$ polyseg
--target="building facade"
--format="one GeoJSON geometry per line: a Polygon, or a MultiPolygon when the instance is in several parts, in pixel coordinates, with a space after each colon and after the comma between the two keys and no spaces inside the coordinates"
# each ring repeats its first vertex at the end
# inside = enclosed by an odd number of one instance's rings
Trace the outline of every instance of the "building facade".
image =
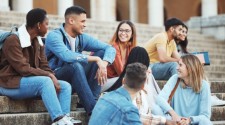
{"type": "Polygon", "coordinates": [[[45,9],[50,14],[57,14],[63,16],[66,8],[73,5],[79,5],[86,9],[87,13],[87,17],[94,20],[107,21],[111,21],[130,20],[137,23],[143,23],[148,24],[151,26],[158,27],[163,26],[164,21],[169,18],[173,17],[177,17],[183,21],[189,21],[190,17],[197,16],[207,17],[225,13],[225,0],[1,0],[0,9],[2,11],[10,11],[10,10],[27,13],[30,9],[39,7],[45,9]]]}

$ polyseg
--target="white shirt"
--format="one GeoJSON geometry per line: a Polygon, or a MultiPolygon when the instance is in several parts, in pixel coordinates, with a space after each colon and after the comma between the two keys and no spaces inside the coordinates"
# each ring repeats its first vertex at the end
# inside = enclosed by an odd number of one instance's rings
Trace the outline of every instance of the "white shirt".
{"type": "Polygon", "coordinates": [[[68,33],[69,40],[68,38],[70,46],[72,51],[75,52],[75,46],[76,38],[71,37],[68,33]]]}

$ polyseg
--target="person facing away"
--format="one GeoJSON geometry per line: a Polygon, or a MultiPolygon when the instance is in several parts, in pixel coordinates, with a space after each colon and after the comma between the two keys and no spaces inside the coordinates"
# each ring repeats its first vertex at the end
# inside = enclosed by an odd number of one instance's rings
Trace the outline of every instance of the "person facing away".
{"type": "Polygon", "coordinates": [[[136,35],[136,30],[135,26],[132,22],[128,20],[123,20],[125,21],[121,21],[118,26],[115,33],[114,33],[113,37],[110,42],[110,43],[116,50],[116,54],[115,59],[113,63],[107,67],[107,78],[108,76],[107,84],[106,84],[102,87],[102,91],[104,91],[106,90],[113,85],[118,78],[118,77],[121,73],[123,70],[129,54],[132,48],[136,46],[137,42],[136,35]]]}
{"type": "Polygon", "coordinates": [[[208,125],[213,124],[210,122],[211,110],[211,96],[210,87],[209,83],[205,80],[206,78],[205,76],[203,67],[201,63],[197,57],[193,55],[188,54],[181,57],[177,68],[178,74],[173,75],[168,81],[160,93],[157,99],[157,104],[162,108],[163,112],[167,113],[171,116],[173,120],[177,121],[181,124],[186,125],[193,124],[204,125],[208,125]],[[170,95],[176,84],[178,79],[180,79],[180,81],[178,81],[178,85],[173,96],[171,101],[170,104],[166,101],[168,100],[170,95]]]}
{"type": "Polygon", "coordinates": [[[187,40],[188,27],[184,24],[183,23],[182,31],[180,36],[174,39],[176,43],[177,47],[177,49],[180,55],[186,54],[190,53],[187,51],[188,39],[187,40]]]}
{"type": "Polygon", "coordinates": [[[92,37],[82,32],[86,26],[86,12],[82,7],[78,6],[73,6],[68,8],[65,12],[65,23],[62,24],[60,28],[54,30],[49,33],[46,39],[46,54],[49,60],[49,64],[51,68],[54,72],[57,78],[69,82],[72,86],[72,91],[77,93],[79,98],[85,109],[88,114],[90,114],[95,105],[100,93],[101,87],[107,80],[107,71],[106,67],[114,61],[115,53],[115,49],[111,46],[92,37]],[[90,56],[88,55],[82,54],[82,51],[94,52],[94,55],[90,56]]]}
{"type": "Polygon", "coordinates": [[[132,103],[132,101],[136,95],[144,86],[145,80],[146,82],[146,77],[147,67],[140,63],[132,63],[134,64],[129,64],[126,68],[126,72],[124,78],[122,82],[123,86],[114,91],[108,93],[104,95],[100,98],[99,99],[94,109],[89,122],[89,125],[141,125],[140,118],[138,110],[132,103]]]}
{"type": "Polygon", "coordinates": [[[145,46],[145,48],[147,51],[150,58],[152,73],[156,80],[167,80],[173,75],[177,73],[176,69],[177,63],[180,57],[179,53],[177,51],[176,44],[174,40],[176,38],[180,36],[182,31],[182,27],[183,23],[179,20],[175,18],[171,18],[165,22],[165,28],[166,32],[163,32],[155,35],[154,37],[149,40],[145,46]]]}
{"type": "Polygon", "coordinates": [[[143,89],[137,93],[137,95],[133,100],[133,104],[137,107],[139,111],[140,117],[142,124],[147,125],[154,125],[165,124],[167,125],[172,124],[170,125],[174,124],[174,122],[169,120],[166,120],[166,118],[159,115],[153,115],[152,112],[156,107],[156,98],[158,94],[160,91],[160,89],[153,76],[151,73],[151,70],[149,66],[149,58],[148,54],[144,48],[140,47],[134,47],[131,51],[128,57],[128,59],[124,69],[120,76],[116,82],[115,85],[119,85],[117,86],[120,87],[122,86],[122,79],[124,78],[126,70],[127,65],[137,62],[142,64],[149,68],[148,69],[147,77],[147,81],[146,81],[143,89]]]}
{"type": "Polygon", "coordinates": [[[52,121],[54,122],[53,125],[57,124],[58,125],[73,125],[73,123],[81,123],[81,121],[75,120],[69,117],[70,113],[71,95],[71,88],[70,84],[64,81],[59,80],[54,76],[54,72],[49,68],[44,51],[44,47],[42,41],[40,37],[44,37],[47,32],[48,26],[48,19],[46,15],[47,14],[45,10],[38,8],[29,11],[26,16],[26,24],[23,24],[18,30],[18,35],[11,35],[7,37],[3,45],[1,53],[0,66],[0,95],[4,95],[9,97],[13,99],[24,99],[36,97],[41,96],[46,108],[50,115],[52,121]]]}

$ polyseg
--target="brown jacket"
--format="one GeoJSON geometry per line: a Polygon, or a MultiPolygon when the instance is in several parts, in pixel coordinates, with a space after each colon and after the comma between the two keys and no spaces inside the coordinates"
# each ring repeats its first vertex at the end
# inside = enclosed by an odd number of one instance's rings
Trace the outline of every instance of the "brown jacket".
{"type": "MultiPolygon", "coordinates": [[[[36,37],[32,42],[30,46],[22,48],[21,45],[19,38],[15,35],[10,35],[5,41],[3,45],[3,47],[0,53],[1,53],[0,62],[0,87],[9,88],[18,88],[22,77],[31,76],[47,76],[50,74],[48,73],[53,73],[49,67],[46,59],[44,50],[44,46],[40,46],[39,42],[38,41],[36,37]]],[[[25,42],[29,42],[31,41],[27,41],[25,42]]]]}

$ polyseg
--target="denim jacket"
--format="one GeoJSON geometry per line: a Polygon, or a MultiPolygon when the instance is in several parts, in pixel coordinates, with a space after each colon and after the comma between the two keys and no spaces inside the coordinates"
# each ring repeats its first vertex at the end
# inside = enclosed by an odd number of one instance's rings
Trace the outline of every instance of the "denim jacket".
{"type": "Polygon", "coordinates": [[[46,52],[45,52],[49,62],[49,66],[54,70],[61,67],[64,63],[72,63],[77,61],[84,64],[87,64],[87,55],[82,54],[82,51],[96,52],[100,50],[106,51],[105,52],[103,59],[103,60],[107,61],[111,64],[114,60],[115,56],[116,53],[114,48],[110,45],[106,43],[100,41],[84,33],[80,35],[77,36],[75,44],[75,52],[71,51],[71,48],[68,39],[68,35],[65,31],[64,28],[64,24],[62,24],[61,27],[50,32],[47,36],[46,41],[45,39],[46,52]],[[63,33],[66,39],[64,40],[63,33]],[[49,59],[50,55],[52,57],[49,59]]]}
{"type": "Polygon", "coordinates": [[[131,97],[130,96],[127,90],[122,87],[121,87],[116,90],[108,93],[104,95],[104,96],[100,98],[95,107],[93,110],[89,123],[89,125],[141,125],[140,118],[138,110],[132,103],[131,97]]]}

